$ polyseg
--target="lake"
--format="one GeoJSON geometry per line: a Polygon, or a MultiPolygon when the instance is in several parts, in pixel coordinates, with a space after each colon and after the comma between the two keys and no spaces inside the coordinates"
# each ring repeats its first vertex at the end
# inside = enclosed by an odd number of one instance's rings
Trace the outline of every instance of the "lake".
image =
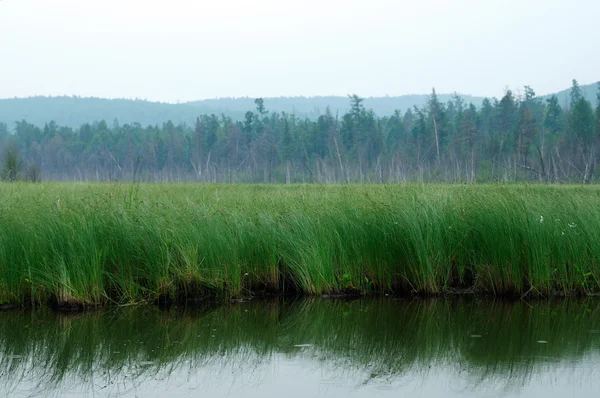
{"type": "Polygon", "coordinates": [[[44,308],[0,312],[0,396],[123,397],[338,397],[561,397],[596,397],[600,395],[600,300],[562,299],[538,301],[498,301],[469,298],[433,299],[399,299],[384,297],[358,300],[296,299],[255,300],[248,302],[163,309],[152,306],[111,307],[77,314],[56,313],[44,308]]]}

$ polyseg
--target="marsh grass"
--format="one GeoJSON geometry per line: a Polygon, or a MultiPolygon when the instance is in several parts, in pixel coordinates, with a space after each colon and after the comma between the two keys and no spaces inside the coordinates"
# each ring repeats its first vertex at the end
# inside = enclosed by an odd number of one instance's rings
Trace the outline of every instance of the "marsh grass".
{"type": "Polygon", "coordinates": [[[224,298],[238,297],[259,292],[297,292],[323,294],[342,291],[363,293],[378,292],[428,295],[464,290],[493,295],[513,295],[594,294],[600,291],[600,189],[594,187],[418,185],[371,186],[139,184],[135,185],[46,183],[33,185],[0,184],[0,302],[38,303],[53,300],[59,304],[96,305],[109,302],[128,303],[157,300],[161,297],[181,299],[212,295],[224,298]]]}

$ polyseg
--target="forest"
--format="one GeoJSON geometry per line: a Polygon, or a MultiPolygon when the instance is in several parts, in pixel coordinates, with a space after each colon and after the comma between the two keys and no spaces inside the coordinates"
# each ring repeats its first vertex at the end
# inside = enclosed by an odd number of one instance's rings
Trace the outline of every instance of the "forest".
{"type": "Polygon", "coordinates": [[[596,100],[592,102],[583,93],[577,81],[573,80],[568,99],[562,102],[558,96],[540,97],[528,85],[518,94],[507,89],[502,98],[485,98],[479,103],[468,102],[458,94],[442,97],[433,89],[423,105],[379,115],[357,95],[349,95],[347,111],[341,112],[327,108],[313,117],[296,115],[292,112],[270,111],[268,102],[258,97],[241,118],[234,118],[224,113],[199,114],[194,123],[166,121],[160,124],[120,123],[115,119],[85,123],[75,128],[48,120],[42,127],[24,119],[12,126],[0,122],[0,145],[1,177],[5,180],[194,182],[315,183],[355,183],[437,182],[460,183],[513,182],[594,183],[600,179],[596,167],[600,153],[600,82],[597,86],[596,100]]]}

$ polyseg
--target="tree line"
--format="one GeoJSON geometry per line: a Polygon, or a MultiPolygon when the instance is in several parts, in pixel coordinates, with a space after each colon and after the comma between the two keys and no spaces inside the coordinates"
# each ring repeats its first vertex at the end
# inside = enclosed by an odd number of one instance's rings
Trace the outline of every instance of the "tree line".
{"type": "Polygon", "coordinates": [[[142,126],[138,123],[120,125],[117,120],[86,123],[77,128],[58,125],[51,121],[40,128],[24,120],[18,121],[12,134],[6,124],[0,123],[0,148],[4,156],[1,177],[5,180],[30,179],[85,181],[182,181],[283,183],[306,182],[329,183],[352,182],[513,182],[593,183],[598,181],[596,167],[600,153],[600,81],[595,105],[583,96],[577,81],[573,79],[569,101],[561,105],[556,95],[542,99],[527,85],[519,95],[507,90],[502,98],[485,98],[479,108],[456,94],[444,103],[433,89],[426,104],[380,117],[364,106],[363,99],[355,95],[349,96],[349,110],[343,114],[333,113],[328,109],[315,118],[301,118],[287,112],[269,112],[267,103],[260,97],[254,101],[255,108],[247,111],[240,121],[225,115],[207,114],[198,116],[193,126],[167,121],[161,125],[142,126]]]}

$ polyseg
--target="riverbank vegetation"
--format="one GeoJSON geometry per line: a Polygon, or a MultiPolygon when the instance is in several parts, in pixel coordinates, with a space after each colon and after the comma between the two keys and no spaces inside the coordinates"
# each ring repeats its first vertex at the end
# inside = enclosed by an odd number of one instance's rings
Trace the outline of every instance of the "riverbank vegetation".
{"type": "Polygon", "coordinates": [[[195,299],[209,295],[224,299],[245,297],[259,293],[362,294],[433,295],[456,292],[472,292],[484,295],[509,296],[568,294],[592,295],[600,291],[600,191],[597,187],[501,185],[310,185],[84,184],[46,183],[37,184],[0,184],[0,297],[3,303],[46,303],[81,306],[195,299]]]}

